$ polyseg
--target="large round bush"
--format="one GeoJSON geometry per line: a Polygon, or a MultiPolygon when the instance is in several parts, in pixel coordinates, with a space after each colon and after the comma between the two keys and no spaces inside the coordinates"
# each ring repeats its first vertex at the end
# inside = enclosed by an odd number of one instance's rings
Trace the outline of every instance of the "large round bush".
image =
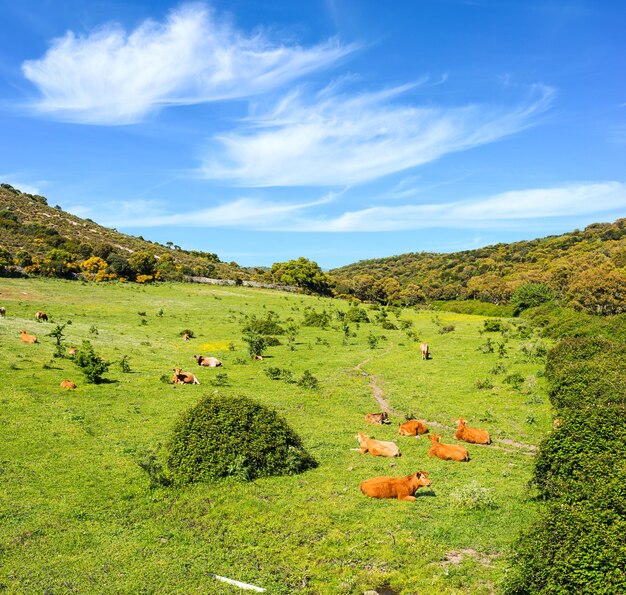
{"type": "Polygon", "coordinates": [[[196,405],[186,412],[176,425],[169,445],[168,466],[174,481],[181,483],[211,480],[228,476],[246,479],[275,475],[296,474],[316,466],[316,462],[305,450],[299,437],[276,412],[245,397],[229,397],[213,395],[205,397],[196,405]]]}

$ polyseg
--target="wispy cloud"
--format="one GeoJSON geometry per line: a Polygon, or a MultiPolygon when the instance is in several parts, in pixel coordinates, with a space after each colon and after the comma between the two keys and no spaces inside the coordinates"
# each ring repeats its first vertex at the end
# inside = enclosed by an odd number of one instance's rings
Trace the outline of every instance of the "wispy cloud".
{"type": "Polygon", "coordinates": [[[185,4],[172,11],[163,23],[147,20],[129,34],[116,24],[109,24],[87,35],[77,35],[70,31],[63,37],[55,40],[43,58],[24,62],[23,73],[42,93],[33,106],[38,111],[66,121],[95,124],[127,124],[139,121],[149,113],[168,105],[187,104],[253,96],[273,90],[310,72],[330,65],[355,50],[355,46],[343,45],[334,40],[309,48],[276,44],[260,33],[248,36],[222,21],[204,4],[185,4]]]}
{"type": "Polygon", "coordinates": [[[398,98],[415,86],[405,85],[376,93],[366,93],[354,96],[339,95],[327,92],[319,95],[312,101],[304,99],[301,92],[293,92],[269,113],[255,116],[245,129],[215,137],[213,150],[207,156],[200,171],[206,178],[224,180],[237,185],[252,187],[273,186],[315,186],[359,184],[436,160],[446,154],[489,143],[518,132],[536,123],[538,117],[550,106],[554,93],[549,87],[535,86],[531,97],[517,106],[510,108],[476,105],[455,108],[425,107],[398,104],[398,98]]]}
{"type": "MultiPolygon", "coordinates": [[[[158,227],[163,226],[258,229],[269,229],[276,225],[288,227],[299,212],[330,203],[344,192],[330,192],[316,200],[298,203],[277,202],[254,198],[242,198],[229,202],[193,211],[168,213],[163,202],[143,201],[122,202],[107,205],[107,215],[103,213],[103,225],[118,227],[158,227]]],[[[74,213],[77,209],[71,209],[74,213]]]]}
{"type": "MultiPolygon", "coordinates": [[[[108,205],[102,223],[109,226],[138,228],[168,226],[246,229],[260,231],[303,232],[381,232],[415,230],[431,228],[466,229],[514,229],[527,228],[529,224],[547,223],[558,218],[589,217],[624,211],[626,207],[626,184],[615,181],[574,183],[552,188],[541,188],[506,192],[490,196],[454,202],[389,206],[376,206],[329,216],[327,206],[332,202],[334,208],[340,207],[340,197],[350,189],[328,193],[316,200],[294,203],[270,201],[257,198],[244,198],[194,211],[170,213],[165,203],[150,202],[108,205]]],[[[76,207],[67,210],[85,216],[92,216],[76,207]]]]}
{"type": "Polygon", "coordinates": [[[527,225],[529,220],[543,220],[561,217],[571,217],[601,214],[626,208],[626,183],[610,181],[606,182],[569,184],[561,187],[511,191],[487,197],[449,203],[394,206],[377,206],[345,213],[335,218],[294,222],[294,226],[290,230],[325,232],[373,232],[436,228],[474,229],[481,228],[497,229],[527,225]]]}

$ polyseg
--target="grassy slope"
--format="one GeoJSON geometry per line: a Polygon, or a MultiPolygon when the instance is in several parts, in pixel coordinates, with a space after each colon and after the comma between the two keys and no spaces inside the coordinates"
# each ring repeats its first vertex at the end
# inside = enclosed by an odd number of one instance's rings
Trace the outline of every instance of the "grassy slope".
{"type": "MultiPolygon", "coordinates": [[[[9,314],[0,323],[0,374],[3,378],[0,400],[0,588],[12,592],[92,592],[227,593],[236,591],[211,579],[210,572],[263,586],[271,593],[356,593],[385,585],[407,593],[489,593],[503,576],[507,547],[536,514],[525,488],[533,458],[498,439],[537,445],[550,424],[548,402],[540,403],[541,379],[530,398],[487,373],[500,359],[476,349],[487,337],[478,335],[483,319],[460,314],[405,311],[420,338],[430,341],[433,360],[421,362],[418,345],[403,334],[364,323],[346,347],[340,331],[302,328],[295,353],[280,345],[267,350],[271,358],[241,366],[234,359],[246,357],[240,330],[242,313],[262,315],[270,309],[300,322],[305,306],[345,308],[345,303],[257,290],[170,284],[153,287],[126,285],[99,286],[60,281],[0,279],[0,301],[9,314]],[[210,390],[230,394],[246,394],[278,409],[302,437],[306,447],[321,462],[318,469],[299,476],[265,479],[249,483],[227,481],[181,489],[150,488],[148,476],[136,463],[149,449],[166,440],[177,416],[210,390]],[[454,442],[452,420],[460,415],[491,432],[497,443],[490,447],[468,445],[472,459],[467,465],[428,458],[428,440],[397,437],[397,425],[408,412],[441,424],[445,441],[454,442]],[[115,382],[98,386],[86,385],[70,360],[52,360],[51,323],[34,323],[34,311],[44,308],[56,322],[73,321],[65,330],[70,345],[90,338],[99,353],[114,361],[128,354],[133,374],[123,374],[115,365],[107,376],[115,382]],[[413,503],[367,499],[358,490],[358,482],[380,474],[402,475],[424,468],[434,484],[413,503]],[[395,413],[389,427],[365,427],[363,414],[379,410],[366,377],[354,368],[365,361],[362,369],[376,378],[395,413]],[[381,439],[398,440],[403,456],[395,461],[355,453],[357,430],[381,439]],[[451,493],[475,480],[490,491],[497,508],[472,511],[455,505],[451,493]],[[270,365],[291,369],[297,378],[307,368],[320,379],[321,389],[314,392],[268,379],[262,371],[270,365]],[[177,364],[196,373],[203,385],[176,387],[158,381],[177,364]],[[226,363],[222,370],[194,369],[193,353],[217,355],[226,363]],[[22,345],[17,337],[22,326],[42,339],[40,345],[22,345]],[[57,388],[61,378],[72,378],[80,387],[72,393],[57,388]],[[219,373],[228,373],[230,386],[215,388],[209,381],[219,373]],[[199,338],[185,344],[178,335],[183,328],[191,328],[199,338]],[[386,335],[375,350],[368,349],[367,334],[386,335]],[[491,377],[496,388],[477,391],[475,381],[491,377]],[[446,554],[469,549],[458,564],[446,562],[446,554]],[[441,324],[455,324],[456,331],[438,335],[441,324]],[[148,324],[143,326],[138,311],[146,311],[148,324]]],[[[519,339],[508,341],[507,368],[528,376],[540,370],[541,361],[522,358],[519,339]]]]}

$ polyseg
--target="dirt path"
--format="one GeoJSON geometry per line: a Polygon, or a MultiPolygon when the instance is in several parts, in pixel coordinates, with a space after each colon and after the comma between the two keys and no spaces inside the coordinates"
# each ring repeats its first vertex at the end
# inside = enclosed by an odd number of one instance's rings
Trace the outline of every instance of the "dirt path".
{"type": "Polygon", "coordinates": [[[369,358],[355,366],[354,370],[362,376],[369,378],[369,384],[372,390],[372,395],[384,412],[393,414],[397,413],[384,398],[382,388],[379,386],[377,377],[370,374],[363,370],[363,367],[369,363],[373,358],[369,358]]]}

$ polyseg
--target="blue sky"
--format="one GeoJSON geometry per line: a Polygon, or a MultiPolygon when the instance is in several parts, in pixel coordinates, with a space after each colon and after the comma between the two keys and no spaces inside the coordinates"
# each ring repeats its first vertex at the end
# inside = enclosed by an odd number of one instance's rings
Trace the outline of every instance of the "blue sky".
{"type": "Polygon", "coordinates": [[[417,251],[448,252],[560,233],[626,215],[626,4],[620,0],[397,0],[385,3],[374,0],[241,0],[202,2],[87,0],[32,0],[0,3],[3,33],[0,37],[0,181],[46,196],[51,205],[144,238],[217,253],[222,260],[261,266],[306,255],[328,269],[364,259],[417,251]]]}

